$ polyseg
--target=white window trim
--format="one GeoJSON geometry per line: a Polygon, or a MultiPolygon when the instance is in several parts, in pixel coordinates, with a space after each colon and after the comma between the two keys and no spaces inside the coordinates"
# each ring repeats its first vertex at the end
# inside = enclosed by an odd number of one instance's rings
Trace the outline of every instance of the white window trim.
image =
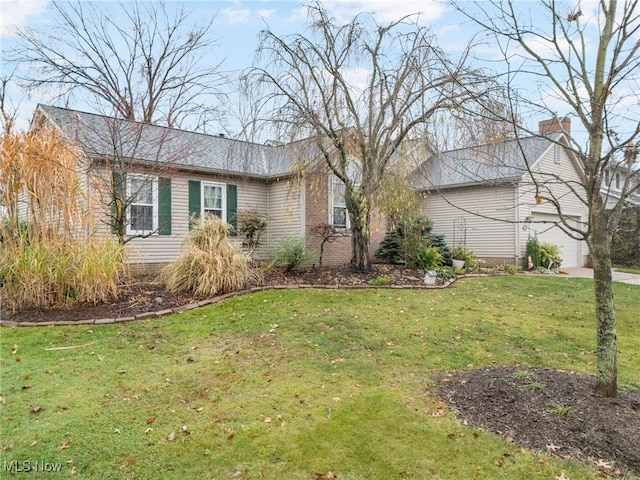
{"type": "Polygon", "coordinates": [[[561,162],[561,156],[560,145],[556,144],[554,146],[554,163],[556,164],[560,164],[561,162]]]}
{"type": "MultiPolygon", "coordinates": [[[[147,175],[130,174],[126,176],[126,198],[131,199],[134,193],[131,188],[131,181],[134,179],[141,179],[147,181],[151,180],[152,192],[152,203],[150,204],[152,207],[152,230],[135,230],[131,228],[130,207],[133,205],[138,205],[138,203],[129,202],[127,207],[126,222],[126,235],[142,235],[157,234],[158,226],[158,180],[156,176],[152,178],[147,175]]],[[[150,205],[148,204],[139,204],[142,205],[150,205]]]]}
{"type": "Polygon", "coordinates": [[[347,208],[346,207],[346,200],[344,204],[337,204],[338,207],[345,208],[345,214],[346,218],[345,220],[346,226],[334,224],[334,206],[337,206],[334,203],[334,187],[336,182],[340,182],[339,178],[333,174],[329,174],[329,193],[328,224],[337,228],[344,229],[350,229],[350,220],[347,208]]]}
{"type": "Polygon", "coordinates": [[[227,207],[226,188],[226,184],[222,183],[211,182],[207,182],[203,181],[201,184],[201,193],[200,191],[201,199],[201,219],[207,218],[205,216],[205,186],[216,187],[220,187],[222,194],[221,207],[222,213],[221,217],[224,222],[228,221],[227,220],[227,207]]]}

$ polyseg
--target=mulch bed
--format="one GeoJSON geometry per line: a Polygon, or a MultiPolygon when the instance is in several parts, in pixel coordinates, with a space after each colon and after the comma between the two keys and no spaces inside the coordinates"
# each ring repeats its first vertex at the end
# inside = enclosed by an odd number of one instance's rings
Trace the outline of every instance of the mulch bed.
{"type": "MultiPolygon", "coordinates": [[[[599,398],[594,395],[595,381],[594,377],[547,369],[516,367],[498,367],[488,369],[467,371],[442,377],[437,383],[438,395],[470,425],[493,432],[525,448],[544,452],[549,455],[571,457],[594,466],[602,476],[620,477],[640,474],[640,391],[622,392],[614,399],[599,398]]],[[[188,294],[171,294],[149,278],[141,278],[122,287],[122,295],[117,302],[98,305],[81,305],[68,309],[28,310],[12,312],[3,305],[1,312],[2,320],[19,323],[26,322],[78,321],[96,319],[131,317],[149,312],[165,310],[186,305],[204,299],[188,294]]],[[[273,270],[266,274],[261,286],[304,285],[343,287],[367,286],[370,281],[386,276],[389,286],[422,287],[422,272],[397,266],[377,265],[372,271],[365,273],[356,272],[349,268],[321,268],[293,271],[273,270]]]]}
{"type": "Polygon", "coordinates": [[[527,449],[540,451],[550,455],[576,459],[594,466],[602,476],[621,477],[635,475],[640,477],[640,391],[620,392],[616,398],[603,398],[595,396],[595,377],[557,370],[523,367],[496,367],[469,371],[442,377],[438,383],[439,394],[461,418],[470,425],[496,433],[507,440],[527,449]]]}
{"type": "MultiPolygon", "coordinates": [[[[29,309],[14,312],[6,305],[2,305],[1,316],[2,321],[21,323],[28,322],[32,323],[122,318],[132,317],[149,312],[161,311],[182,306],[206,299],[187,293],[172,293],[167,291],[150,277],[134,279],[121,287],[121,294],[118,300],[107,304],[87,304],[77,305],[71,308],[29,309]]],[[[345,287],[366,286],[369,281],[385,276],[391,286],[423,286],[423,275],[421,271],[400,266],[382,265],[376,265],[370,272],[358,272],[348,267],[299,269],[289,272],[275,268],[269,270],[260,284],[251,285],[247,287],[262,286],[266,287],[307,285],[345,287]]]]}

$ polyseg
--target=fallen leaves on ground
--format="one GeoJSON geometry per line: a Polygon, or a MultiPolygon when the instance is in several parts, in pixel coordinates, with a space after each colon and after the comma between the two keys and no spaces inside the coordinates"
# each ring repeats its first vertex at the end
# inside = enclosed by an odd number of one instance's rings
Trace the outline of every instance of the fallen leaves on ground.
{"type": "Polygon", "coordinates": [[[174,431],[170,433],[167,437],[167,441],[172,441],[176,439],[178,435],[178,433],[181,433],[186,435],[190,435],[191,433],[186,425],[183,425],[180,430],[179,432],[174,431]]]}
{"type": "Polygon", "coordinates": [[[329,472],[323,473],[314,473],[314,478],[317,480],[333,480],[337,478],[337,477],[338,476],[330,471],[329,472]]]}

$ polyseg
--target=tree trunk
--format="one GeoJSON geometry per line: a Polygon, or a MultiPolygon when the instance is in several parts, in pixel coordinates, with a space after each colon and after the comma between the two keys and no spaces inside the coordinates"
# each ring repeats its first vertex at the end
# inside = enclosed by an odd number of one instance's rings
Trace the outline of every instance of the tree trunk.
{"type": "Polygon", "coordinates": [[[371,264],[369,255],[370,235],[370,216],[368,208],[359,205],[355,213],[349,212],[351,224],[352,240],[352,256],[351,263],[358,271],[367,271],[371,269],[371,264]]]}
{"type": "Polygon", "coordinates": [[[371,269],[371,264],[369,256],[369,251],[370,237],[368,227],[368,221],[367,226],[361,225],[356,226],[352,224],[352,265],[360,271],[366,271],[371,269]]]}
{"type": "MultiPolygon", "coordinates": [[[[594,269],[595,304],[597,328],[597,361],[596,394],[605,397],[615,397],[617,393],[617,342],[615,324],[615,312],[613,295],[610,251],[611,249],[610,236],[607,230],[606,215],[602,211],[601,214],[593,214],[591,218],[592,229],[591,252],[594,269]]],[[[598,200],[594,210],[603,209],[604,205],[598,200]]]]}

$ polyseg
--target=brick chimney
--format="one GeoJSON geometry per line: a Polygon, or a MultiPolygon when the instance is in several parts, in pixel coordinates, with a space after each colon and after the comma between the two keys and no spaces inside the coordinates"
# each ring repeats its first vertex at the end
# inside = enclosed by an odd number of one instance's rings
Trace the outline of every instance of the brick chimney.
{"type": "Polygon", "coordinates": [[[561,119],[555,118],[544,120],[539,122],[539,133],[542,135],[550,133],[560,132],[564,132],[569,135],[571,132],[571,121],[569,117],[566,116],[561,119]]]}

